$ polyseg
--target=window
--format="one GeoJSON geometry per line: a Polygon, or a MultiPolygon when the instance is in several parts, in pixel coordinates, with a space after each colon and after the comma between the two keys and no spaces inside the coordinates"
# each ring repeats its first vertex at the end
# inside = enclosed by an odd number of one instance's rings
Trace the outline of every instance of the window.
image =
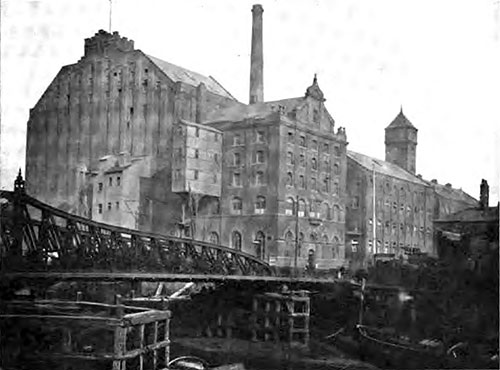
{"type": "Polygon", "coordinates": [[[320,215],[321,219],[325,220],[330,218],[329,217],[330,209],[327,203],[322,203],[321,206],[321,210],[320,215]]]}
{"type": "Polygon", "coordinates": [[[108,202],[107,207],[107,208],[109,212],[112,208],[112,206],[111,202],[108,202]]]}
{"type": "Polygon", "coordinates": [[[256,171],[256,185],[263,185],[264,183],[264,173],[262,171],[258,171],[257,173],[256,171]]]}
{"type": "Polygon", "coordinates": [[[293,165],[294,163],[294,156],[292,152],[288,152],[287,155],[287,164],[289,165],[293,165]]]}
{"type": "Polygon", "coordinates": [[[194,180],[198,180],[199,176],[199,171],[197,170],[193,170],[193,178],[194,180]]]}
{"type": "Polygon", "coordinates": [[[129,111],[131,116],[132,115],[134,114],[134,108],[132,107],[130,107],[129,111]]]}
{"type": "Polygon", "coordinates": [[[355,253],[357,252],[357,248],[359,243],[357,240],[352,240],[351,243],[351,250],[354,254],[355,253]]]}
{"type": "Polygon", "coordinates": [[[293,174],[290,172],[287,173],[286,182],[286,186],[293,186],[293,174]]]}
{"type": "Polygon", "coordinates": [[[98,184],[98,190],[100,193],[103,189],[103,183],[102,182],[98,184]]]}
{"type": "Polygon", "coordinates": [[[339,185],[336,181],[333,186],[333,194],[337,196],[339,195],[340,189],[339,185]]]}
{"type": "Polygon", "coordinates": [[[288,132],[288,141],[289,143],[293,143],[294,141],[294,134],[292,132],[288,132]]]}
{"type": "Polygon", "coordinates": [[[241,177],[240,173],[233,173],[233,180],[232,182],[233,186],[241,186],[241,177]]]}
{"type": "Polygon", "coordinates": [[[116,202],[115,205],[115,207],[118,211],[119,207],[119,202],[116,202]]]}
{"type": "Polygon", "coordinates": [[[319,123],[319,113],[317,109],[314,109],[313,114],[313,122],[315,123],[319,123]]]}
{"type": "Polygon", "coordinates": [[[403,231],[404,231],[404,224],[402,223],[400,223],[400,230],[403,231]]]}
{"type": "Polygon", "coordinates": [[[354,196],[352,199],[352,208],[355,209],[359,208],[359,198],[358,196],[354,196]]]}
{"type": "Polygon", "coordinates": [[[214,162],[217,164],[219,164],[218,153],[214,153],[213,158],[214,158],[214,162]]]}
{"type": "Polygon", "coordinates": [[[198,137],[199,137],[200,130],[197,126],[195,129],[195,136],[198,137]]]}
{"type": "Polygon", "coordinates": [[[337,222],[340,221],[341,216],[340,215],[340,207],[338,205],[334,205],[333,210],[333,220],[337,222]]]}
{"type": "Polygon", "coordinates": [[[327,171],[328,171],[329,167],[330,167],[330,163],[329,159],[324,159],[324,169],[322,170],[327,171]]]}
{"type": "Polygon", "coordinates": [[[177,148],[176,151],[177,157],[180,157],[178,158],[182,157],[183,153],[183,152],[182,148],[177,148]]]}
{"type": "Polygon", "coordinates": [[[397,210],[397,203],[395,202],[393,202],[393,209],[395,213],[397,210]]]}
{"type": "Polygon", "coordinates": [[[340,173],[340,168],[338,164],[336,162],[333,167],[334,173],[334,175],[339,175],[340,173]]]}
{"type": "Polygon", "coordinates": [[[121,186],[121,178],[119,175],[117,178],[117,186],[121,186]]]}
{"type": "Polygon", "coordinates": [[[219,141],[219,135],[216,133],[214,133],[214,141],[217,142],[219,141]]]}
{"type": "Polygon", "coordinates": [[[302,147],[306,147],[306,140],[305,136],[300,136],[299,145],[302,147]]]}
{"type": "Polygon", "coordinates": [[[257,151],[256,154],[256,163],[264,163],[264,152],[262,151],[257,151]]]}
{"type": "Polygon", "coordinates": [[[302,175],[300,175],[299,178],[299,186],[301,189],[305,189],[305,177],[302,175]]]}
{"type": "Polygon", "coordinates": [[[330,185],[329,187],[330,182],[328,177],[327,177],[323,179],[322,187],[322,191],[328,193],[330,190],[330,185]]]}
{"type": "Polygon", "coordinates": [[[329,145],[328,143],[324,143],[323,146],[323,152],[327,154],[329,151],[329,145]]]}
{"type": "Polygon", "coordinates": [[[194,154],[194,158],[197,159],[199,158],[199,150],[197,149],[195,149],[194,154]]]}
{"type": "Polygon", "coordinates": [[[241,234],[237,231],[233,231],[231,237],[231,247],[237,250],[241,250],[241,240],[242,242],[241,234]]]}
{"type": "Polygon", "coordinates": [[[98,213],[101,214],[102,214],[102,207],[103,209],[102,204],[98,204],[98,213]]]}
{"type": "Polygon", "coordinates": [[[301,167],[305,167],[305,156],[302,154],[300,154],[299,159],[299,164],[301,167]]]}
{"type": "Polygon", "coordinates": [[[334,154],[336,157],[340,157],[341,155],[341,151],[339,146],[335,146],[334,149],[334,154]]]}
{"type": "Polygon", "coordinates": [[[242,143],[241,135],[239,134],[234,134],[233,139],[233,145],[238,146],[236,145],[241,145],[242,143]]]}
{"type": "Polygon", "coordinates": [[[214,184],[217,183],[217,173],[214,173],[213,176],[213,182],[214,184]]]}
{"type": "Polygon", "coordinates": [[[236,197],[232,199],[232,208],[233,214],[241,214],[242,208],[242,201],[240,198],[236,197]]]}
{"type": "Polygon", "coordinates": [[[285,210],[285,214],[288,215],[293,215],[295,214],[294,210],[295,206],[295,203],[293,198],[289,197],[290,198],[287,198],[285,206],[286,206],[285,210]]]}
{"type": "Polygon", "coordinates": [[[264,140],[265,135],[264,137],[264,131],[257,131],[256,134],[256,142],[261,143],[262,143],[266,140],[264,140]]]}
{"type": "Polygon", "coordinates": [[[316,178],[311,178],[311,190],[316,190],[317,185],[316,180],[316,178]]]}
{"type": "Polygon", "coordinates": [[[318,150],[318,144],[316,140],[313,140],[312,143],[311,149],[314,150],[318,150]]]}
{"type": "Polygon", "coordinates": [[[255,256],[261,259],[265,259],[265,235],[262,231],[258,231],[255,235],[254,243],[255,251],[255,256]]]}
{"type": "Polygon", "coordinates": [[[298,216],[301,217],[305,217],[306,205],[305,201],[302,199],[300,199],[298,203],[298,216]]]}
{"type": "Polygon", "coordinates": [[[371,239],[369,240],[368,241],[368,248],[370,253],[373,253],[373,243],[371,239]]]}
{"type": "Polygon", "coordinates": [[[316,158],[313,157],[311,160],[311,165],[313,170],[317,170],[317,162],[316,158]]]}
{"type": "Polygon", "coordinates": [[[175,169],[174,175],[174,179],[176,180],[180,179],[181,175],[181,170],[179,169],[175,169]]]}
{"type": "Polygon", "coordinates": [[[255,213],[258,214],[263,214],[266,207],[266,201],[265,197],[261,196],[259,196],[256,198],[255,207],[255,213]]]}
{"type": "Polygon", "coordinates": [[[233,164],[236,166],[240,166],[241,164],[241,154],[237,152],[233,154],[233,164]]]}
{"type": "Polygon", "coordinates": [[[213,231],[210,234],[209,238],[209,242],[215,244],[219,244],[219,236],[217,232],[213,231]]]}
{"type": "Polygon", "coordinates": [[[389,243],[390,242],[386,241],[384,243],[384,253],[388,253],[389,249],[389,243]]]}
{"type": "Polygon", "coordinates": [[[109,177],[109,186],[112,186],[113,182],[112,177],[109,177]]]}

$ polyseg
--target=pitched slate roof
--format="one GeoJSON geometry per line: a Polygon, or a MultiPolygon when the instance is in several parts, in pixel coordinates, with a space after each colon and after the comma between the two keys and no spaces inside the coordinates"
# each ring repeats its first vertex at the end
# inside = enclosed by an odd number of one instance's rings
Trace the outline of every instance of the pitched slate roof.
{"type": "Polygon", "coordinates": [[[453,199],[453,200],[465,202],[473,205],[477,204],[478,201],[471,196],[460,189],[453,188],[453,187],[435,183],[429,183],[429,185],[432,185],[438,195],[444,198],[453,199]]]}
{"type": "Polygon", "coordinates": [[[406,117],[403,113],[402,108],[401,109],[399,113],[393,121],[388,125],[387,129],[390,128],[408,127],[411,128],[416,129],[413,125],[406,117]]]}
{"type": "Polygon", "coordinates": [[[147,57],[171,79],[176,82],[179,81],[194,86],[198,86],[201,82],[206,86],[207,90],[218,95],[234,100],[236,100],[230,93],[211,76],[208,77],[203,75],[165,61],[147,54],[147,57]]]}
{"type": "Polygon", "coordinates": [[[394,164],[384,161],[370,157],[366,155],[348,150],[347,153],[347,157],[353,160],[370,171],[374,169],[376,173],[378,173],[394,177],[403,180],[426,186],[428,186],[427,182],[414,175],[400,167],[394,164]]]}

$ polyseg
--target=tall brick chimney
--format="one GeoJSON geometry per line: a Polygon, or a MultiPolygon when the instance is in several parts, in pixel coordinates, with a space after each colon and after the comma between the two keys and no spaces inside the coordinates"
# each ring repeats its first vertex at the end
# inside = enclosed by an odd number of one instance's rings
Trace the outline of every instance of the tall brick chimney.
{"type": "Polygon", "coordinates": [[[252,25],[251,61],[250,76],[250,94],[249,103],[252,104],[260,102],[263,102],[263,43],[263,24],[262,17],[263,9],[260,4],[257,4],[252,7],[253,20],[252,25]]]}
{"type": "Polygon", "coordinates": [[[480,187],[480,208],[483,209],[487,209],[489,205],[489,186],[486,180],[482,179],[480,187]]]}

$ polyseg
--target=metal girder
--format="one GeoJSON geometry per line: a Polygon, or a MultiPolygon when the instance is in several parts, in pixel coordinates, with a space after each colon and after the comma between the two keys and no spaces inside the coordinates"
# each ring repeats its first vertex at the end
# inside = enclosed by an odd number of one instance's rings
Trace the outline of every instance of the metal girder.
{"type": "Polygon", "coordinates": [[[100,271],[123,272],[147,272],[222,275],[249,275],[272,276],[273,272],[267,263],[249,254],[219,245],[190,239],[167,236],[133,230],[100,223],[67,213],[43,203],[27,195],[23,186],[15,188],[14,192],[0,191],[0,197],[3,201],[0,226],[0,254],[2,271],[100,271]]]}

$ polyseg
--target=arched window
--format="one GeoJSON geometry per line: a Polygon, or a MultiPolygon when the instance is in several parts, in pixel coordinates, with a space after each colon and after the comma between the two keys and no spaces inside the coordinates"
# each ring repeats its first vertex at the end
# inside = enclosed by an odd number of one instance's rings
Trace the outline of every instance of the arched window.
{"type": "Polygon", "coordinates": [[[310,242],[312,243],[316,243],[317,241],[317,236],[314,232],[310,234],[310,242]]]}
{"type": "Polygon", "coordinates": [[[302,175],[300,175],[299,178],[299,185],[301,189],[304,189],[305,187],[305,177],[302,175]]]}
{"type": "Polygon", "coordinates": [[[328,236],[325,234],[322,236],[322,243],[324,244],[328,244],[329,242],[328,236]]]}
{"type": "Polygon", "coordinates": [[[310,203],[310,211],[309,216],[315,218],[313,217],[318,217],[319,213],[318,207],[316,202],[313,200],[311,200],[310,203]]]}
{"type": "Polygon", "coordinates": [[[294,157],[293,152],[288,152],[287,155],[287,164],[289,165],[293,165],[294,163],[294,157]]]}
{"type": "Polygon", "coordinates": [[[324,220],[328,219],[329,217],[329,207],[327,203],[322,203],[321,208],[320,218],[324,220]]]}
{"type": "Polygon", "coordinates": [[[336,162],[333,167],[333,170],[335,175],[339,175],[340,173],[340,168],[338,164],[336,162]]]}
{"type": "Polygon", "coordinates": [[[317,188],[317,183],[316,178],[311,178],[311,190],[316,190],[317,188]]]}
{"type": "Polygon", "coordinates": [[[255,248],[255,254],[258,258],[265,259],[265,235],[262,231],[258,231],[255,236],[254,242],[255,248]]]}
{"type": "Polygon", "coordinates": [[[265,211],[266,205],[266,201],[265,197],[261,196],[259,196],[256,198],[255,205],[255,213],[258,214],[263,214],[265,211]]]}
{"type": "Polygon", "coordinates": [[[301,217],[305,217],[306,209],[306,204],[304,200],[302,199],[300,199],[298,203],[298,216],[301,217]]]}
{"type": "Polygon", "coordinates": [[[293,176],[292,172],[288,172],[287,174],[286,181],[286,186],[292,186],[293,184],[293,176]]]}
{"type": "Polygon", "coordinates": [[[339,146],[335,146],[334,149],[334,154],[336,157],[340,157],[341,153],[340,147],[339,146]]]}
{"type": "Polygon", "coordinates": [[[287,197],[286,203],[285,214],[288,215],[294,215],[295,213],[295,202],[293,198],[289,197],[288,199],[287,197]]]}
{"type": "Polygon", "coordinates": [[[334,205],[333,210],[333,220],[337,222],[340,221],[340,209],[338,205],[334,205]]]}
{"type": "Polygon", "coordinates": [[[242,240],[241,233],[237,231],[233,231],[231,235],[231,247],[237,250],[241,251],[242,247],[242,240]]]}
{"type": "Polygon", "coordinates": [[[219,236],[217,232],[213,231],[210,234],[209,238],[209,242],[215,244],[219,244],[219,236]]]}
{"type": "Polygon", "coordinates": [[[240,166],[241,164],[241,154],[238,152],[237,152],[233,154],[233,164],[236,166],[240,166]]]}
{"type": "Polygon", "coordinates": [[[241,214],[242,210],[242,202],[241,198],[235,197],[232,200],[232,213],[235,214],[241,214]]]}
{"type": "Polygon", "coordinates": [[[264,163],[264,152],[262,151],[257,151],[256,153],[255,160],[256,158],[255,162],[258,163],[264,163]]]}
{"type": "Polygon", "coordinates": [[[299,164],[301,167],[305,167],[305,156],[302,154],[300,154],[299,159],[299,164]]]}
{"type": "Polygon", "coordinates": [[[317,170],[317,161],[315,157],[314,156],[311,160],[311,165],[313,170],[317,170]]]}
{"type": "Polygon", "coordinates": [[[330,182],[328,177],[326,177],[323,179],[322,186],[322,191],[328,193],[330,190],[330,182]]]}
{"type": "Polygon", "coordinates": [[[339,195],[339,192],[340,188],[338,183],[336,181],[333,185],[333,194],[337,196],[339,195]]]}

